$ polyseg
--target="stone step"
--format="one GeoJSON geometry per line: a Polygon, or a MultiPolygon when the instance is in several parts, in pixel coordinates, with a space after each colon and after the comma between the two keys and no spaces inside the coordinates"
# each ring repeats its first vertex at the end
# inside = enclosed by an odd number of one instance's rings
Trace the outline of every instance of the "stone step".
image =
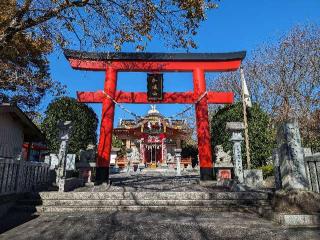
{"type": "Polygon", "coordinates": [[[37,207],[29,206],[25,206],[21,205],[14,208],[17,210],[34,212],[35,210],[39,213],[50,212],[97,212],[95,213],[104,212],[127,211],[172,211],[195,212],[243,212],[259,214],[266,211],[272,209],[268,207],[263,207],[233,206],[227,206],[229,207],[221,206],[210,207],[206,206],[141,206],[137,205],[131,206],[99,206],[101,207],[93,206],[88,206],[84,207],[80,206],[35,206],[37,207]]]}
{"type": "Polygon", "coordinates": [[[171,192],[167,191],[157,192],[117,192],[44,192],[31,194],[27,194],[24,199],[18,201],[17,210],[26,210],[42,212],[85,212],[89,211],[104,212],[124,210],[124,211],[159,210],[206,211],[220,212],[227,211],[248,211],[260,213],[262,209],[266,209],[270,208],[270,197],[268,193],[264,192],[193,192],[189,191],[183,192],[171,192]]]}
{"type": "Polygon", "coordinates": [[[85,207],[116,206],[208,206],[212,207],[219,206],[247,206],[251,207],[260,206],[266,206],[271,204],[268,200],[241,199],[235,200],[167,200],[152,200],[148,199],[132,200],[126,200],[128,199],[120,200],[117,199],[113,200],[85,200],[77,199],[59,200],[53,199],[49,200],[48,199],[44,200],[23,200],[19,201],[19,205],[29,205],[56,206],[68,207],[73,206],[85,207]]]}
{"type": "Polygon", "coordinates": [[[163,191],[161,192],[42,192],[38,194],[27,194],[25,199],[41,199],[42,201],[47,200],[66,200],[70,199],[81,200],[147,200],[266,200],[270,199],[269,193],[263,192],[167,192],[163,191]]]}

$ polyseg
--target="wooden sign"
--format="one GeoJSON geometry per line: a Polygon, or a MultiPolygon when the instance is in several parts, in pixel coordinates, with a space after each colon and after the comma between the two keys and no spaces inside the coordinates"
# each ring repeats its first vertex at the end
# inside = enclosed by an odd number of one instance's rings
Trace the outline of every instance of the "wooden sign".
{"type": "Polygon", "coordinates": [[[162,100],[163,98],[163,74],[156,73],[152,73],[147,75],[147,92],[148,100],[153,101],[158,100],[162,100]]]}

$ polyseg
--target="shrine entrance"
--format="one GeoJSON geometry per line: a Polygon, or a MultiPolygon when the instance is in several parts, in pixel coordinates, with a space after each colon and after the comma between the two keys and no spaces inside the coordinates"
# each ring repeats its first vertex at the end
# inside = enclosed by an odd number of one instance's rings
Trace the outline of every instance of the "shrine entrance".
{"type": "MultiPolygon", "coordinates": [[[[246,52],[220,53],[97,53],[65,50],[64,54],[74,69],[94,71],[105,71],[106,75],[103,90],[94,92],[77,92],[78,101],[86,103],[102,103],[102,113],[97,161],[96,178],[98,184],[109,180],[109,169],[115,106],[116,103],[132,103],[139,104],[170,103],[195,104],[198,145],[200,172],[200,180],[213,180],[213,166],[209,125],[208,114],[208,104],[233,104],[234,96],[232,92],[212,92],[206,90],[205,72],[214,72],[235,71],[240,67],[241,63],[245,56],[246,52]],[[193,72],[193,79],[194,91],[190,92],[166,92],[158,95],[159,92],[150,93],[140,92],[124,92],[116,90],[118,72],[146,72],[152,75],[164,72],[193,72]]],[[[157,161],[158,154],[156,150],[154,156],[150,151],[150,161],[157,161]]],[[[156,85],[155,89],[159,87],[161,85],[156,85]]]]}
{"type": "Polygon", "coordinates": [[[162,162],[162,155],[161,157],[162,148],[160,144],[148,144],[147,143],[145,152],[146,158],[146,160],[147,166],[153,164],[153,165],[155,164],[156,165],[162,162]]]}
{"type": "Polygon", "coordinates": [[[164,158],[163,154],[163,145],[164,135],[146,135],[142,140],[141,144],[143,144],[144,153],[145,155],[145,159],[147,167],[153,166],[152,167],[156,166],[161,163],[162,163],[162,159],[164,158]]]}

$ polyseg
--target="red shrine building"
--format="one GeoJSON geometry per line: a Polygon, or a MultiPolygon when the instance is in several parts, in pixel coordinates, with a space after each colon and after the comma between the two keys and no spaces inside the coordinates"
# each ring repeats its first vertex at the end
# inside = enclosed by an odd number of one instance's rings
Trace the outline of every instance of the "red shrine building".
{"type": "MultiPolygon", "coordinates": [[[[125,120],[120,120],[119,125],[113,131],[114,135],[119,139],[123,141],[127,151],[129,151],[133,166],[134,165],[143,165],[151,168],[165,166],[173,168],[175,167],[175,158],[174,160],[175,149],[180,148],[182,141],[191,135],[191,131],[188,129],[184,120],[173,119],[169,119],[160,114],[155,105],[151,105],[151,110],[149,110],[147,115],[140,119],[136,120],[127,119],[125,120]]],[[[182,159],[182,168],[192,164],[192,160],[191,157],[182,159]]],[[[128,160],[124,161],[121,159],[116,162],[120,168],[127,164],[128,160]]],[[[127,155],[125,159],[129,159],[127,155]]]]}
{"type": "MultiPolygon", "coordinates": [[[[93,92],[77,92],[79,102],[90,103],[102,103],[102,111],[100,132],[98,150],[96,174],[96,183],[109,182],[109,173],[115,104],[128,103],[141,104],[170,103],[191,104],[195,104],[197,134],[200,170],[200,181],[213,180],[213,164],[208,114],[208,104],[233,104],[234,96],[232,92],[207,91],[205,75],[208,72],[219,72],[236,71],[240,66],[242,61],[246,55],[246,51],[226,53],[125,53],[121,52],[117,53],[111,53],[109,52],[103,53],[66,50],[63,52],[73,68],[78,70],[97,71],[101,71],[105,72],[105,80],[101,90],[93,92]],[[165,92],[155,97],[147,92],[125,92],[117,90],[117,77],[119,72],[143,72],[155,75],[167,72],[192,72],[193,76],[193,91],[179,92],[165,92]]],[[[134,79],[128,84],[135,84],[134,79]]]]}

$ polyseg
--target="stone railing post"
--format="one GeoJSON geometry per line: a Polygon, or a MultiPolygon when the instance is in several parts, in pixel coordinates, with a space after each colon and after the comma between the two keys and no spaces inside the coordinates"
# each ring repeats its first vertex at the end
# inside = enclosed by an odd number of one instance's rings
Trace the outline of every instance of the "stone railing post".
{"type": "Polygon", "coordinates": [[[242,136],[242,132],[244,129],[244,124],[241,122],[228,122],[226,125],[226,129],[232,133],[230,140],[233,144],[233,156],[234,170],[234,174],[237,180],[241,183],[245,182],[244,181],[243,167],[242,163],[241,146],[242,141],[244,140],[242,136]]]}

